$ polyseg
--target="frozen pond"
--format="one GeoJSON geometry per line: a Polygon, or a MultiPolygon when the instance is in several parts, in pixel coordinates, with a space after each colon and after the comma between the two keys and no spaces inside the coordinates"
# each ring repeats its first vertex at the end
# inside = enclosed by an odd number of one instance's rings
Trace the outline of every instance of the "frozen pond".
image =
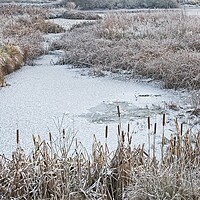
{"type": "MultiPolygon", "coordinates": [[[[77,137],[87,149],[91,149],[93,134],[96,134],[97,138],[103,142],[105,125],[109,125],[109,135],[108,139],[110,148],[114,148],[117,143],[117,128],[118,120],[116,107],[120,105],[122,117],[121,119],[125,130],[128,123],[130,123],[132,132],[134,135],[134,144],[144,143],[147,137],[147,123],[148,109],[154,122],[157,115],[157,122],[161,124],[162,111],[166,110],[166,103],[179,102],[180,97],[168,90],[162,90],[156,87],[150,86],[144,83],[139,83],[132,81],[113,80],[107,77],[95,78],[81,75],[81,70],[70,69],[66,66],[51,65],[53,55],[47,55],[36,61],[36,66],[25,66],[20,70],[8,76],[7,81],[11,86],[0,89],[0,97],[1,101],[0,114],[0,133],[1,139],[0,152],[6,154],[11,152],[16,146],[16,129],[20,129],[20,136],[21,146],[29,151],[32,144],[32,134],[39,135],[43,138],[48,139],[48,134],[50,130],[56,139],[59,135],[59,128],[71,129],[71,131],[77,132],[77,137]],[[63,123],[60,122],[62,117],[64,117],[63,123]],[[139,134],[134,134],[139,130],[139,134]]],[[[174,114],[170,116],[170,111],[168,111],[168,118],[174,119],[174,114]]]]}
{"type": "MultiPolygon", "coordinates": [[[[152,127],[153,131],[153,124],[157,121],[159,129],[157,137],[157,143],[159,143],[162,131],[162,113],[167,112],[167,122],[166,133],[169,137],[175,128],[174,123],[175,116],[183,116],[180,122],[187,121],[187,114],[185,114],[185,99],[183,94],[169,90],[164,90],[154,85],[150,85],[144,82],[139,82],[132,80],[111,79],[110,77],[92,77],[87,75],[83,75],[87,69],[74,69],[69,66],[54,65],[58,57],[62,55],[62,52],[56,51],[48,55],[43,56],[35,61],[35,66],[26,66],[12,74],[7,76],[6,80],[9,86],[0,89],[0,150],[1,154],[10,155],[12,151],[16,148],[16,130],[20,129],[20,144],[27,152],[31,152],[33,146],[32,135],[40,135],[42,139],[47,139],[50,131],[53,135],[54,139],[58,140],[60,130],[64,128],[69,131],[70,134],[74,133],[78,139],[89,152],[92,146],[93,136],[95,134],[98,140],[104,141],[104,131],[107,124],[109,128],[108,141],[111,151],[117,144],[117,125],[119,121],[116,107],[120,105],[122,127],[126,132],[128,123],[130,123],[133,136],[133,146],[147,142],[147,117],[150,112],[152,127]],[[178,105],[178,111],[173,111],[169,109],[168,104],[173,104],[178,105]]],[[[59,36],[51,35],[45,38],[48,41],[59,36]]]]}

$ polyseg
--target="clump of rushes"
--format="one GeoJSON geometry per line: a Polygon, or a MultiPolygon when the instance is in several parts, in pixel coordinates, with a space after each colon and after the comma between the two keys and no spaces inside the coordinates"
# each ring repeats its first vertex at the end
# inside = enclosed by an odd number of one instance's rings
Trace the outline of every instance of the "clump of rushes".
{"type": "MultiPolygon", "coordinates": [[[[153,152],[147,152],[144,144],[134,148],[132,143],[134,139],[131,133],[129,124],[127,130],[123,130],[119,118],[118,135],[118,145],[115,151],[109,152],[108,145],[109,131],[109,127],[106,125],[105,134],[105,145],[98,142],[95,136],[91,155],[90,157],[80,143],[73,137],[72,141],[66,138],[67,134],[66,130],[61,130],[60,139],[60,145],[56,144],[54,139],[53,134],[49,133],[49,141],[42,140],[40,137],[33,136],[34,148],[32,155],[27,155],[20,146],[20,133],[17,129],[17,148],[10,160],[3,155],[0,155],[0,198],[5,199],[73,199],[81,200],[86,199],[118,200],[147,199],[153,200],[156,199],[193,199],[198,200],[200,197],[200,156],[200,133],[198,133],[191,138],[191,133],[176,121],[176,131],[169,142],[165,146],[162,160],[157,159],[155,153],[155,141],[153,145],[153,152]],[[153,154],[153,158],[149,155],[153,154]]],[[[120,119],[120,112],[118,107],[117,111],[120,119]]],[[[154,126],[154,137],[157,132],[154,126]]],[[[150,115],[147,121],[150,122],[150,115]]]]}
{"type": "Polygon", "coordinates": [[[112,13],[105,15],[105,16],[99,27],[100,29],[97,31],[97,35],[98,33],[100,37],[113,40],[119,40],[123,38],[124,38],[125,34],[132,24],[132,16],[127,14],[117,13],[112,13]]]}
{"type": "Polygon", "coordinates": [[[153,80],[160,80],[164,88],[172,88],[176,89],[180,88],[195,89],[200,89],[200,45],[199,41],[200,31],[200,18],[193,16],[187,16],[184,12],[162,11],[163,12],[155,11],[151,13],[112,13],[108,14],[101,20],[92,25],[83,26],[75,28],[65,34],[61,40],[52,44],[52,48],[60,48],[66,50],[66,57],[60,62],[66,64],[72,64],[79,67],[90,67],[93,72],[99,71],[124,72],[124,69],[130,77],[141,78],[150,78],[153,80]]]}

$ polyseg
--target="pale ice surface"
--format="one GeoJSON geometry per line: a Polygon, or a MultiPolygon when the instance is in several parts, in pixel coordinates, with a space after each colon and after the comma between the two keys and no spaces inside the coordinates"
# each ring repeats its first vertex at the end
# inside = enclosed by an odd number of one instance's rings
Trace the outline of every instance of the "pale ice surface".
{"type": "Polygon", "coordinates": [[[59,134],[58,127],[58,119],[61,119],[65,115],[62,127],[67,129],[71,129],[75,128],[75,133],[77,130],[77,137],[87,149],[91,149],[93,134],[96,134],[98,139],[104,142],[104,133],[105,125],[109,125],[109,134],[108,139],[110,148],[113,149],[117,144],[117,113],[116,106],[119,105],[122,109],[122,121],[125,128],[130,121],[132,131],[134,135],[133,140],[135,144],[145,143],[147,136],[147,121],[148,111],[147,106],[151,109],[150,114],[155,118],[156,114],[160,122],[162,110],[165,110],[165,102],[179,102],[180,97],[167,90],[162,90],[157,87],[150,86],[145,83],[139,83],[132,81],[126,81],[114,80],[107,77],[96,78],[80,75],[81,70],[70,69],[69,66],[62,66],[49,64],[53,60],[53,55],[46,55],[37,60],[35,66],[25,66],[21,69],[6,77],[7,81],[11,86],[0,89],[0,97],[1,101],[0,108],[0,134],[1,138],[0,153],[9,154],[16,146],[16,129],[20,129],[20,142],[22,147],[30,152],[32,144],[32,134],[38,134],[43,138],[48,139],[48,134],[50,130],[56,139],[59,134]],[[113,121],[104,120],[107,113],[113,121]],[[137,110],[142,113],[138,116],[137,110]],[[138,95],[151,95],[145,97],[138,95]],[[135,134],[138,130],[142,132],[135,134]],[[156,105],[160,108],[151,105],[156,105]],[[137,112],[134,114],[134,109],[137,112]],[[108,110],[104,107],[107,106],[108,110]]]}
{"type": "MultiPolygon", "coordinates": [[[[76,133],[76,137],[90,153],[91,151],[94,133],[101,142],[105,141],[104,135],[105,125],[109,126],[108,143],[109,147],[112,151],[117,145],[117,128],[118,120],[116,107],[119,105],[121,109],[122,119],[121,117],[122,128],[126,131],[127,124],[130,123],[133,137],[133,145],[147,143],[147,117],[149,111],[151,118],[151,130],[152,132],[154,122],[157,122],[159,127],[156,138],[158,150],[162,131],[162,112],[167,112],[167,118],[166,135],[169,137],[174,131],[174,120],[176,116],[181,114],[184,122],[187,118],[184,112],[185,104],[185,95],[174,91],[161,89],[157,86],[142,82],[138,82],[133,80],[126,80],[113,79],[109,77],[93,77],[86,75],[83,76],[83,69],[74,69],[70,66],[53,65],[64,52],[56,51],[41,57],[36,60],[34,66],[25,66],[21,69],[7,76],[6,80],[9,86],[0,89],[0,154],[5,154],[9,156],[16,147],[16,130],[20,129],[20,146],[30,154],[33,146],[32,135],[40,135],[42,139],[48,139],[48,133],[51,132],[56,141],[59,136],[59,129],[64,128],[69,131],[76,133]],[[179,111],[173,112],[166,107],[167,103],[174,103],[182,107],[179,111]]],[[[57,36],[51,34],[45,37],[44,43],[48,48],[48,43],[53,41],[57,36]]]]}

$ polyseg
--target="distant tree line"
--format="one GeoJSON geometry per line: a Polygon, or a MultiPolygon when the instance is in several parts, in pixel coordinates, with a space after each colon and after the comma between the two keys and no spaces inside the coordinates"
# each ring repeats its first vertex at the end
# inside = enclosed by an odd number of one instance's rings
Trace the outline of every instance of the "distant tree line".
{"type": "Polygon", "coordinates": [[[81,9],[111,9],[130,8],[173,8],[178,6],[178,0],[62,0],[63,3],[72,2],[73,2],[81,9]]]}

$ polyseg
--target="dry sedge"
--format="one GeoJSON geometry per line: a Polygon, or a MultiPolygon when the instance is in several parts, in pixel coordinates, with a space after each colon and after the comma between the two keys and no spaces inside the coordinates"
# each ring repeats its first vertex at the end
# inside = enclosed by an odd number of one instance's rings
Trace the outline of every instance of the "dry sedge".
{"type": "Polygon", "coordinates": [[[108,14],[101,20],[92,25],[78,27],[65,34],[63,38],[52,45],[52,50],[55,46],[56,50],[60,48],[66,50],[66,56],[60,63],[69,63],[81,67],[90,67],[94,74],[99,74],[99,69],[102,73],[105,71],[117,72],[126,71],[129,76],[138,78],[143,77],[151,78],[153,80],[161,80],[165,88],[180,88],[199,89],[200,85],[200,55],[199,50],[200,22],[199,18],[187,16],[184,12],[160,11],[149,13],[112,13],[108,14]]]}
{"type": "MultiPolygon", "coordinates": [[[[54,138],[50,132],[49,137],[50,141],[43,141],[40,137],[33,136],[34,145],[35,147],[31,155],[27,155],[20,147],[20,135],[17,129],[17,149],[13,152],[11,160],[2,155],[0,157],[0,188],[1,192],[0,199],[87,199],[118,200],[122,199],[129,200],[139,199],[143,200],[150,199],[194,199],[198,200],[200,197],[200,133],[194,134],[192,140],[188,129],[185,134],[176,120],[176,132],[171,138],[169,143],[165,146],[162,160],[157,160],[155,153],[155,149],[152,149],[154,157],[148,156],[152,153],[147,154],[146,149],[144,145],[140,145],[136,148],[132,148],[132,137],[130,134],[130,125],[128,125],[128,131],[122,130],[120,125],[118,136],[118,146],[116,150],[110,153],[107,145],[108,127],[106,127],[105,134],[105,145],[103,145],[94,137],[93,148],[91,156],[88,156],[81,144],[74,140],[75,148],[71,154],[66,154],[68,148],[65,129],[62,132],[60,149],[57,149],[58,145],[54,143],[54,138]]],[[[148,121],[151,120],[149,115],[148,121]]],[[[118,107],[118,114],[120,113],[118,107]]]]}

